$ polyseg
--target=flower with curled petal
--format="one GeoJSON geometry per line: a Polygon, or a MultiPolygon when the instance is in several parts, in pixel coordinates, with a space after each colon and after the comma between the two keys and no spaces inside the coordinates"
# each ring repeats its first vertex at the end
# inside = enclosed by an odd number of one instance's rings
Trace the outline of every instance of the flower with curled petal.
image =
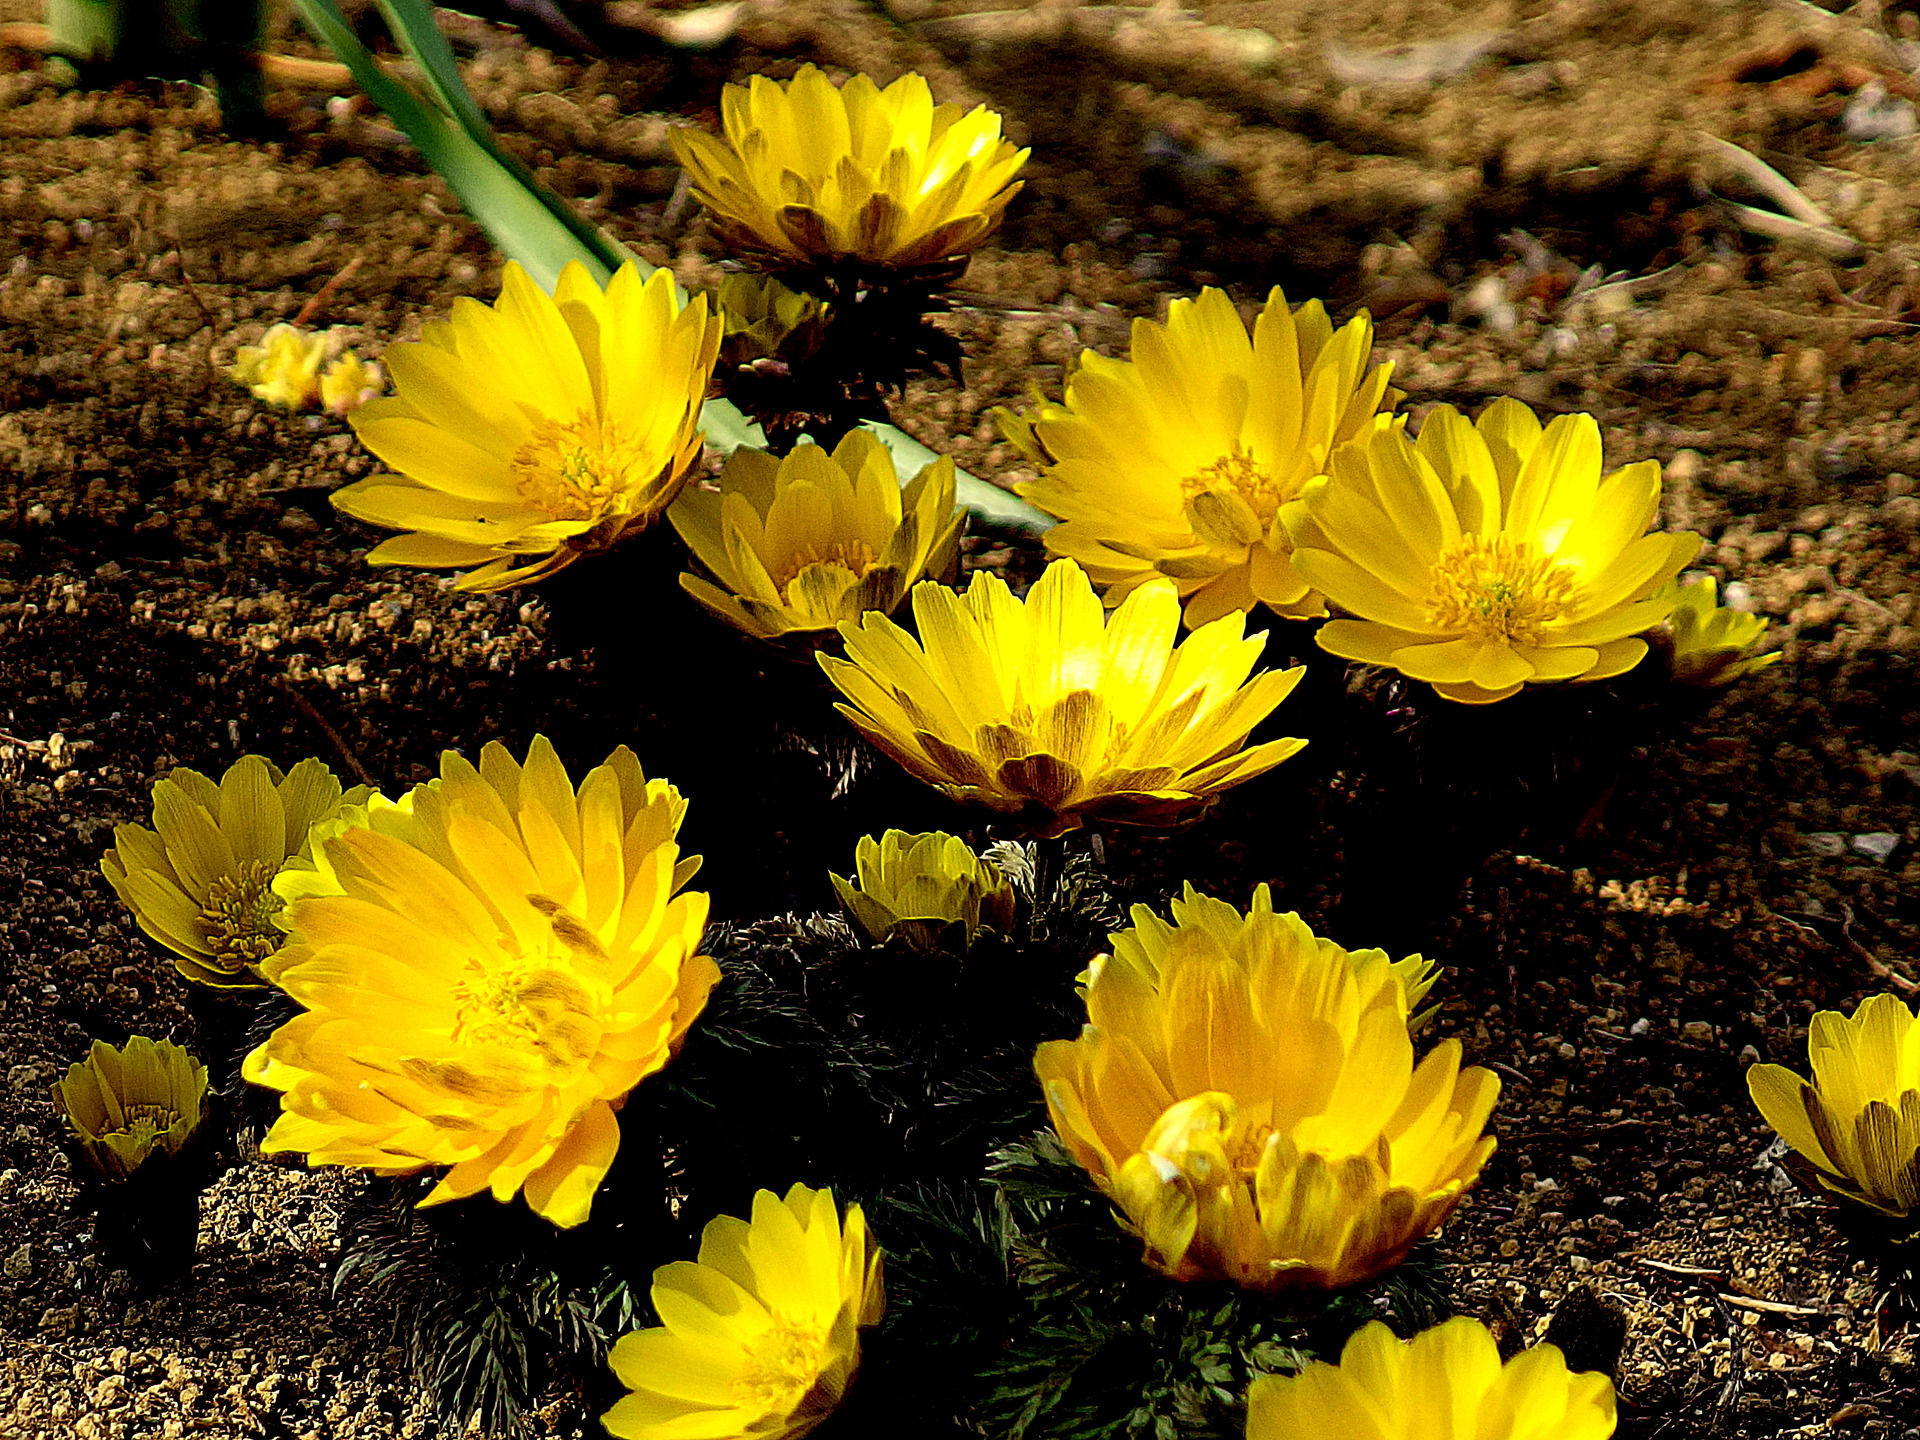
{"type": "Polygon", "coordinates": [[[707,611],[762,640],[827,630],[870,611],[894,612],[918,579],[948,574],[955,565],[964,512],[956,510],[954,462],[942,456],[901,487],[890,452],[870,431],[853,430],[831,451],[802,443],[780,460],[743,446],[731,455],[715,489],[689,487],[671,507],[668,517],[713,581],[687,573],[680,583],[707,611]]]}
{"type": "Polygon", "coordinates": [[[1261,1375],[1252,1382],[1247,1393],[1247,1440],[1521,1440],[1608,1440],[1617,1427],[1614,1385],[1605,1374],[1571,1372],[1557,1346],[1545,1343],[1522,1351],[1503,1364],[1496,1341],[1480,1321],[1459,1316],[1401,1342],[1383,1322],[1372,1321],[1348,1339],[1337,1365],[1315,1360],[1293,1375],[1261,1375]]]}
{"type": "Polygon", "coordinates": [[[1347,617],[1330,621],[1316,636],[1321,647],[1344,658],[1392,667],[1454,701],[1482,705],[1510,697],[1528,683],[1601,680],[1630,670],[1648,651],[1641,634],[1667,617],[1675,603],[1662,590],[1699,550],[1698,535],[1645,533],[1658,514],[1662,470],[1656,461],[1630,465],[1603,477],[1600,433],[1591,415],[1563,415],[1544,426],[1518,401],[1501,398],[1471,424],[1450,406],[1429,413],[1415,442],[1390,425],[1334,455],[1329,476],[1310,484],[1283,517],[1294,538],[1294,566],[1347,617]]]}
{"type": "Polygon", "coordinates": [[[285,940],[275,921],[282,907],[271,885],[283,868],[308,854],[310,827],[367,798],[365,785],[345,792],[328,767],[315,758],[302,760],[285,773],[260,756],[243,756],[218,781],[180,766],[152,788],[154,830],[133,823],[116,826],[113,845],[100,860],[100,869],[145,933],[175,954],[174,966],[185,979],[215,988],[262,985],[261,965],[285,940]]]}
{"type": "Polygon", "coordinates": [[[850,264],[893,272],[941,265],[965,257],[997,229],[1007,204],[1021,187],[1013,178],[1028,156],[1002,137],[1000,116],[982,106],[965,113],[956,105],[935,105],[926,79],[909,72],[881,90],[866,75],[855,75],[838,89],[815,66],[807,65],[789,82],[754,76],[747,87],[728,85],[722,93],[723,140],[688,126],[669,129],[668,137],[723,242],[740,254],[760,257],[774,269],[833,269],[850,264]]]}
{"type": "Polygon", "coordinates": [[[355,823],[318,842],[325,863],[289,877],[288,943],[263,969],[303,1009],[246,1057],[245,1078],[282,1092],[281,1113],[261,1148],[392,1175],[449,1166],[422,1205],[455,1200],[488,1188],[500,1202],[521,1191],[532,1209],[565,1228],[583,1222],[620,1141],[615,1113],[631,1089],[672,1057],[719,973],[697,950],[708,908],[704,894],[678,892],[699,862],[681,858],[675,837],[686,805],[672,785],[647,778],[624,746],[574,788],[549,742],[536,737],[522,766],[497,741],[483,748],[478,767],[446,751],[438,778],[414,787],[404,803],[371,803],[355,823]]]}
{"type": "Polygon", "coordinates": [[[1763,617],[1718,604],[1717,581],[1708,575],[1686,585],[1675,582],[1661,598],[1672,598],[1674,605],[1664,627],[1671,677],[1684,684],[1709,687],[1724,686],[1782,659],[1782,651],[1758,655],[1753,653],[1765,637],[1769,626],[1763,617]]]}
{"type": "Polygon", "coordinates": [[[204,1065],[186,1050],[170,1041],[133,1036],[121,1048],[94,1039],[86,1060],[70,1066],[65,1076],[53,1086],[54,1103],[76,1137],[83,1156],[97,1173],[112,1181],[125,1181],[155,1152],[176,1157],[196,1133],[204,1118],[209,1076],[204,1065]]]}
{"type": "Polygon", "coordinates": [[[1175,1280],[1223,1280],[1254,1290],[1343,1287],[1383,1273],[1450,1214],[1492,1153],[1494,1140],[1482,1134],[1500,1087],[1489,1070],[1460,1068],[1460,1044],[1445,1040],[1415,1066],[1408,1021],[1419,972],[1391,965],[1380,951],[1351,953],[1280,926],[1228,927],[1205,915],[1176,927],[1162,950],[1151,939],[1121,946],[1090,974],[1085,994],[1089,1020],[1079,1039],[1042,1044],[1034,1061],[1057,1134],[1144,1243],[1146,1263],[1175,1280]]]}
{"type": "Polygon", "coordinates": [[[1832,1010],[1814,1015],[1808,1037],[1812,1082],[1777,1064],[1749,1066],[1746,1079],[1751,1097],[1767,1123],[1809,1164],[1814,1179],[1822,1189],[1897,1220],[1920,1219],[1920,1018],[1891,993],[1867,998],[1851,1017],[1832,1010]]]}
{"type": "Polygon", "coordinates": [[[1373,331],[1364,313],[1335,331],[1318,300],[1290,313],[1284,294],[1275,287],[1250,332],[1223,291],[1173,301],[1165,321],[1135,320],[1129,361],[1082,352],[1067,378],[1063,403],[1040,402],[1029,415],[996,410],[1002,433],[1042,469],[1041,478],[1015,487],[1022,496],[1062,521],[1043,536],[1050,553],[1079,560],[1115,606],[1140,585],[1163,575],[1177,584],[1190,628],[1258,604],[1296,619],[1325,614],[1323,601],[1291,563],[1292,541],[1277,516],[1327,464],[1334,449],[1366,431],[1400,395],[1387,387],[1391,366],[1368,367],[1373,331]]]}
{"type": "Polygon", "coordinates": [[[457,581],[460,590],[489,591],[540,579],[652,522],[678,494],[702,454],[699,417],[720,343],[721,324],[701,295],[682,305],[671,273],[661,269],[643,281],[634,265],[623,266],[603,291],[577,262],[566,266],[551,297],[514,262],[507,262],[499,301],[491,307],[462,296],[448,320],[428,322],[418,342],[391,346],[384,354],[396,394],[355,406],[349,420],[363,444],[395,472],[372,475],[334,493],[336,508],[369,523],[404,532],[370,551],[369,563],[471,568],[457,581]]]}
{"type": "Polygon", "coordinates": [[[1243,636],[1243,616],[1235,614],[1201,627],[1176,647],[1179,601],[1171,583],[1144,585],[1108,617],[1079,566],[1062,560],[1050,565],[1023,602],[996,575],[976,570],[964,595],[928,581],[912,591],[918,642],[879,613],[840,626],[848,658],[817,657],[830,678],[853,703],[836,706],[872,742],[920,779],[962,802],[979,804],[1015,818],[1037,836],[1058,836],[1092,819],[1165,827],[1196,816],[1223,790],[1272,769],[1306,743],[1289,737],[1246,747],[1247,735],[1294,689],[1302,669],[1250,676],[1266,638],[1243,636]]]}
{"type": "Polygon", "coordinates": [[[932,953],[951,936],[959,950],[983,927],[1005,934],[1011,929],[1016,901],[1013,888],[996,864],[975,854],[963,839],[940,832],[915,834],[890,829],[878,840],[863,836],[856,847],[855,881],[850,882],[836,873],[829,877],[848,915],[878,944],[897,934],[915,949],[932,953]]]}
{"type": "Polygon", "coordinates": [[[878,1323],[883,1310],[882,1259],[857,1203],[841,1215],[831,1192],[794,1184],[784,1198],[764,1189],[754,1195],[751,1221],[721,1215],[705,1226],[697,1262],[675,1262],[655,1270],[651,1299],[663,1325],[630,1333],[614,1344],[608,1358],[615,1375],[631,1393],[601,1417],[606,1430],[620,1440],[800,1440],[835,1411],[855,1376],[860,1360],[860,1330],[878,1323]]]}

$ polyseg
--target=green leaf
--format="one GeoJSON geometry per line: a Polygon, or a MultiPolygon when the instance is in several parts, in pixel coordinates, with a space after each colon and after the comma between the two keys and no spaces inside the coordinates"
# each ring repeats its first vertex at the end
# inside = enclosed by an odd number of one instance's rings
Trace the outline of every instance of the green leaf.
{"type": "Polygon", "coordinates": [[[522,265],[550,293],[567,263],[579,260],[603,287],[617,268],[631,258],[648,274],[653,269],[539,183],[494,140],[453,67],[451,54],[423,0],[380,0],[397,39],[427,77],[430,93],[424,96],[382,68],[349,28],[334,0],[294,0],[308,27],[344,62],[372,101],[406,134],[502,252],[522,265]]]}

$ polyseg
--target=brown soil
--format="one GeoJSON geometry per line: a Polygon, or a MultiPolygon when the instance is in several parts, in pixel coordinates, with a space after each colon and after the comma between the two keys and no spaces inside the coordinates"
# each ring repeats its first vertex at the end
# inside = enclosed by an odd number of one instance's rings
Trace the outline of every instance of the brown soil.
{"type": "MultiPolygon", "coordinates": [[[[1120,351],[1129,318],[1205,284],[1371,307],[1412,409],[1512,393],[1546,410],[1596,413],[1613,462],[1656,456],[1668,466],[1667,524],[1707,536],[1701,564],[1776,621],[1786,660],[1701,710],[1549,699],[1500,722],[1510,749],[1378,685],[1346,694],[1324,665],[1283,720],[1318,743],[1177,842],[1104,837],[1116,885],[1147,900],[1192,874],[1239,900],[1256,880],[1348,943],[1423,948],[1448,966],[1436,1028],[1503,1073],[1499,1155],[1444,1241],[1462,1307],[1529,1341],[1581,1286],[1623,1313],[1622,1436],[1920,1435],[1912,1330],[1819,1207],[1784,1181],[1740,1078],[1754,1057],[1801,1063],[1809,1013],[1910,981],[1920,920],[1920,681],[1916,675],[1920,141],[1853,138],[1842,112],[1870,80],[1913,96],[1915,13],[1888,4],[1882,29],[1800,4],[1689,0],[1205,3],[1185,9],[807,0],[751,7],[733,44],[701,55],[645,45],[614,61],[557,58],[504,29],[461,21],[473,89],[517,152],[642,253],[707,281],[717,255],[696,212],[675,207],[665,117],[712,119],[720,83],[810,60],[887,77],[918,68],[947,99],[992,103],[1034,155],[1003,234],[972,266],[953,326],[970,351],[969,385],[915,384],[898,421],[983,476],[1021,478],[984,416],[1086,345],[1120,351]],[[1842,259],[1737,230],[1705,187],[1748,200],[1703,151],[1703,130],[1770,158],[1861,245],[1842,259]],[[1564,303],[1573,268],[1655,277],[1619,306],[1564,303]],[[1432,50],[1381,51],[1463,36],[1484,54],[1449,77],[1432,50]],[[1529,264],[1502,235],[1519,227],[1568,264],[1529,264]]],[[[264,411],[220,367],[358,257],[319,319],[373,353],[465,295],[492,296],[500,265],[477,230],[381,121],[293,90],[272,95],[275,139],[230,141],[205,93],[178,84],[67,92],[45,67],[16,59],[0,91],[0,976],[0,1436],[332,1436],[424,1433],[379,1309],[329,1284],[350,1177],[247,1162],[206,1196],[198,1267],[150,1296],[91,1257],[46,1088],[93,1036],[186,1031],[183,985],[120,909],[95,867],[115,823],[146,818],[148,786],[177,762],[215,771],[247,751],[361,767],[389,787],[425,777],[439,749],[550,732],[576,765],[625,740],[688,792],[719,913],[736,918],[829,905],[823,862],[849,854],[857,826],[804,756],[760,755],[785,803],[729,808],[725,777],[675,741],[743,696],[686,661],[728,643],[668,594],[596,620],[622,570],[548,592],[469,600],[432,575],[369,571],[370,533],[335,517],[327,492],[370,466],[340,423],[264,411]]],[[[909,829],[948,820],[899,789],[909,829]]],[[[1030,571],[1032,555],[982,543],[976,554],[1030,571]]]]}

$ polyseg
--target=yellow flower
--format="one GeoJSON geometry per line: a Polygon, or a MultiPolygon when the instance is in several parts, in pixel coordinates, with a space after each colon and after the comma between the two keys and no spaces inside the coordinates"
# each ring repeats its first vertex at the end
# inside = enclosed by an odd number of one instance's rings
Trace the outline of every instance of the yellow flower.
{"type": "MultiPolygon", "coordinates": [[[[1383,983],[1382,971],[1400,985],[1409,1014],[1417,1010],[1431,990],[1438,973],[1436,964],[1416,954],[1394,963],[1379,949],[1346,951],[1331,940],[1316,936],[1295,912],[1275,913],[1268,885],[1261,883],[1253,892],[1251,908],[1244,914],[1230,903],[1200,894],[1190,882],[1184,883],[1182,896],[1171,901],[1171,923],[1157,916],[1150,905],[1136,904],[1130,908],[1131,927],[1110,936],[1114,953],[1157,987],[1169,953],[1183,929],[1205,929],[1244,973],[1252,975],[1263,962],[1279,955],[1289,964],[1332,962],[1335,955],[1348,958],[1367,992],[1383,983]]],[[[1088,981],[1097,976],[1110,957],[1100,955],[1089,968],[1088,981]]],[[[1417,1030],[1433,1012],[1414,1014],[1408,1028],[1417,1030]]]]}
{"type": "Polygon", "coordinates": [[[1012,926],[1016,894],[999,868],[975,854],[962,839],[939,832],[912,834],[889,829],[879,841],[864,836],[856,847],[856,883],[830,873],[831,882],[848,913],[877,944],[898,933],[915,949],[930,952],[939,948],[951,930],[957,929],[961,948],[983,926],[1006,934],[1012,926]]]}
{"type": "Polygon", "coordinates": [[[370,804],[361,823],[320,841],[326,867],[296,875],[300,897],[287,907],[288,942],[264,972],[305,1009],[246,1057],[245,1078],[282,1091],[282,1111],[262,1149],[305,1154],[309,1163],[354,1165],[393,1175],[450,1165],[423,1205],[490,1191],[502,1202],[522,1190],[531,1208],[564,1228],[582,1223],[620,1141],[615,1113],[632,1087],[669,1061],[719,974],[711,959],[695,954],[707,915],[706,895],[677,894],[699,862],[681,859],[675,837],[686,804],[669,783],[648,779],[624,746],[574,788],[549,742],[537,736],[522,767],[496,742],[483,748],[478,769],[449,750],[438,778],[413,788],[409,804],[370,804]]]}
{"type": "Polygon", "coordinates": [[[1863,1001],[1851,1018],[1832,1010],[1815,1014],[1809,1036],[1812,1083],[1780,1065],[1755,1064],[1746,1073],[1752,1100],[1770,1126],[1812,1166],[1818,1182],[1825,1189],[1890,1217],[1901,1218],[1920,1216],[1920,1019],[1892,994],[1880,994],[1863,1001]]]}
{"type": "Polygon", "coordinates": [[[1657,462],[1640,462],[1603,477],[1599,429],[1590,415],[1562,415],[1543,428],[1524,404],[1502,398],[1471,424],[1449,406],[1429,414],[1416,443],[1388,425],[1334,456],[1329,478],[1311,484],[1285,517],[1295,541],[1294,567],[1350,617],[1331,621],[1317,635],[1322,648],[1348,659],[1389,666],[1456,701],[1478,704],[1506,699],[1528,683],[1599,680],[1627,671],[1647,653],[1641,634],[1665,618],[1674,603],[1659,592],[1700,549],[1697,535],[1644,534],[1658,513],[1661,473],[1657,462]]]}
{"type": "Polygon", "coordinates": [[[924,468],[903,490],[887,447],[869,432],[855,429],[831,453],[810,443],[798,446],[781,460],[743,446],[731,455],[715,489],[689,487],[667,514],[695,557],[720,583],[686,573],[680,583],[705,609],[750,635],[773,640],[792,632],[828,631],[869,611],[892,613],[917,579],[949,573],[955,564],[964,513],[956,509],[954,464],[945,456],[924,468]]]}
{"type": "Polygon", "coordinates": [[[176,954],[175,967],[183,977],[212,987],[260,985],[261,966],[285,939],[274,921],[282,905],[270,886],[286,863],[307,851],[309,828],[368,795],[364,786],[345,793],[326,765],[307,758],[285,773],[259,756],[246,756],[229,768],[218,783],[189,768],[176,768],[153,788],[153,831],[136,824],[120,824],[99,868],[147,935],[176,954]]]}
{"type": "Polygon", "coordinates": [[[1724,686],[1782,659],[1780,651],[1758,656],[1752,653],[1764,638],[1769,626],[1763,617],[1717,605],[1717,582],[1711,577],[1703,577],[1690,584],[1673,583],[1659,598],[1673,600],[1673,609],[1666,622],[1672,678],[1682,683],[1701,686],[1724,686]]]}
{"type": "Polygon", "coordinates": [[[1234,927],[1190,910],[1162,947],[1138,934],[1093,971],[1085,993],[1089,1020],[1080,1038],[1039,1046],[1035,1062],[1055,1128],[1067,1148],[1145,1242],[1147,1264],[1176,1280],[1219,1279],[1257,1290],[1347,1286],[1380,1274],[1445,1220],[1490,1157],[1495,1141],[1481,1135],[1498,1093],[1498,1080],[1484,1068],[1460,1069],[1460,1043],[1443,1041],[1416,1068],[1409,1033],[1409,1006],[1422,988],[1419,969],[1390,965],[1380,951],[1350,953],[1279,923],[1234,927]]]}
{"type": "Polygon", "coordinates": [[[707,1223],[696,1262],[677,1262],[656,1269],[651,1298],[663,1326],[629,1333],[613,1345],[608,1363],[631,1393],[601,1417],[607,1432],[624,1440],[794,1440],[811,1432],[840,1404],[860,1361],[859,1329],[877,1324],[884,1306],[880,1257],[858,1205],[848,1206],[843,1226],[832,1192],[794,1184],[783,1199],[767,1189],[755,1193],[751,1223],[723,1215],[707,1223]]]}
{"type": "Polygon", "coordinates": [[[375,475],[345,487],[333,496],[337,508],[368,523],[409,532],[383,542],[367,555],[371,563],[437,567],[478,566],[461,577],[458,589],[488,591],[542,578],[652,522],[677,494],[702,454],[699,418],[722,329],[701,295],[682,307],[670,273],[661,269],[645,280],[628,264],[602,292],[580,264],[568,265],[551,297],[510,261],[496,306],[456,299],[450,320],[427,323],[419,341],[386,350],[397,394],[356,407],[350,421],[363,444],[397,473],[375,475]]]}
{"type": "Polygon", "coordinates": [[[717,301],[724,328],[722,355],[734,363],[780,356],[795,364],[805,360],[819,347],[830,307],[811,294],[795,291],[768,274],[735,273],[724,276],[717,290],[717,301]]]}
{"type": "Polygon", "coordinates": [[[1222,790],[1263,773],[1301,749],[1302,739],[1277,739],[1243,749],[1247,735],[1292,691],[1301,668],[1249,677],[1266,637],[1243,637],[1243,615],[1223,617],[1174,645],[1180,606],[1170,582],[1142,587],[1108,618],[1078,565],[1055,561],[1021,602],[997,576],[976,571],[964,596],[928,581],[912,595],[918,642],[881,614],[840,625],[849,658],[817,657],[830,678],[854,703],[837,706],[864,735],[920,779],[954,798],[1016,816],[1040,837],[1063,834],[1090,819],[1166,827],[1196,815],[1222,790]]]}
{"type": "Polygon", "coordinates": [[[378,397],[385,389],[385,379],[379,364],[363,360],[349,348],[320,375],[318,391],[320,402],[326,410],[343,417],[360,405],[378,397]]]}
{"type": "Polygon", "coordinates": [[[79,1140],[84,1157],[104,1177],[117,1181],[127,1179],[156,1150],[175,1157],[193,1136],[204,1117],[208,1078],[205,1066],[184,1049],[169,1041],[133,1036],[122,1050],[100,1040],[93,1041],[87,1060],[70,1066],[64,1078],[52,1087],[54,1103],[79,1140]]]}
{"type": "Polygon", "coordinates": [[[1322,601],[1291,563],[1292,542],[1277,516],[1309,480],[1324,473],[1333,449],[1363,432],[1400,394],[1387,388],[1390,365],[1367,368],[1373,332],[1364,313],[1335,331],[1317,300],[1290,314],[1283,292],[1273,289],[1250,334],[1227,297],[1217,289],[1172,302],[1165,324],[1135,320],[1130,361],[1083,352],[1066,383],[1064,405],[1042,403],[1031,417],[997,411],[1004,434],[1042,467],[1042,478],[1016,487],[1021,495],[1064,522],[1045,533],[1048,550],[1083,563],[1113,606],[1156,575],[1170,577],[1179,588],[1190,628],[1258,603],[1298,619],[1325,613],[1322,601]]]}
{"type": "Polygon", "coordinates": [[[228,373],[231,378],[248,386],[257,399],[292,411],[303,410],[314,404],[321,394],[320,370],[328,341],[325,334],[309,334],[292,325],[283,323],[268,328],[258,346],[241,346],[228,373]]]}
{"type": "Polygon", "coordinates": [[[1247,1392],[1247,1440],[1297,1440],[1314,1435],[1334,1440],[1607,1440],[1616,1430],[1615,1396],[1611,1380],[1603,1374],[1570,1372],[1558,1347],[1546,1343],[1523,1351],[1503,1365],[1494,1339],[1480,1321],[1460,1316],[1402,1342],[1381,1321],[1370,1322],[1348,1340],[1338,1365],[1314,1361],[1297,1374],[1257,1376],[1247,1392]]]}
{"type": "Polygon", "coordinates": [[[927,81],[909,72],[881,91],[866,75],[856,75],[837,90],[819,69],[807,64],[789,83],[755,76],[747,88],[729,84],[722,94],[723,141],[691,127],[670,128],[669,138],[723,242],[738,252],[766,257],[778,266],[835,267],[850,261],[886,270],[934,266],[968,254],[994,232],[1019,185],[1012,179],[1028,156],[1002,137],[1000,117],[982,106],[964,114],[957,105],[935,105],[927,81]]]}

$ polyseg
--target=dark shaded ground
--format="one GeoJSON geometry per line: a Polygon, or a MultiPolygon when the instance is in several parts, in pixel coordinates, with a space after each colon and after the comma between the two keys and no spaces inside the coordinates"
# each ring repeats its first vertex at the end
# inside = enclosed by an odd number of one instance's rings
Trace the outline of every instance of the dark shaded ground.
{"type": "MultiPolygon", "coordinates": [[[[1502,394],[1599,415],[1614,463],[1655,455],[1668,465],[1668,523],[1709,537],[1700,565],[1777,621],[1788,659],[1699,714],[1639,707],[1638,693],[1531,697],[1471,721],[1383,688],[1349,690],[1320,662],[1274,724],[1315,744],[1180,837],[1104,836],[1111,875],[1128,898],[1157,900],[1189,875],[1240,902],[1256,880],[1345,942],[1424,949],[1448,966],[1436,1028],[1503,1073],[1499,1155],[1446,1238],[1462,1307],[1529,1341],[1577,1286],[1624,1311],[1623,1436],[1904,1435],[1920,1424],[1911,1334],[1818,1211],[1771,1167],[1740,1074],[1754,1057],[1801,1063],[1806,1019],[1911,975],[1920,898],[1914,555],[1920,551],[1915,140],[1851,138],[1842,111],[1870,79],[1910,95],[1912,12],[1890,6],[1884,32],[1804,6],[1688,3],[1461,5],[1208,4],[1193,14],[1105,8],[991,12],[900,0],[891,14],[819,0],[750,10],[732,46],[595,63],[556,59],[500,29],[462,24],[474,88],[518,152],[650,257],[709,280],[715,256],[696,211],[675,211],[664,116],[710,118],[721,82],[797,62],[929,75],[944,98],[993,103],[1035,155],[1005,231],[970,271],[952,327],[970,349],[969,386],[915,385],[898,419],[980,475],[1020,478],[984,416],[1084,345],[1124,347],[1126,320],[1205,283],[1371,306],[1412,408],[1502,394]],[[1766,154],[1863,244],[1842,260],[1741,233],[1706,190],[1740,195],[1699,148],[1702,129],[1766,154]],[[1488,55],[1449,79],[1352,79],[1357,53],[1459,36],[1486,38],[1488,55]],[[1654,280],[1568,305],[1568,276],[1501,238],[1521,226],[1570,264],[1654,280]]],[[[359,256],[320,319],[376,351],[461,294],[493,295],[498,267],[482,238],[375,118],[330,114],[323,95],[276,92],[277,140],[227,141],[205,96],[182,85],[62,93],[40,67],[0,76],[0,1054],[0,1435],[356,1435],[422,1433],[376,1310],[327,1287],[349,1177],[246,1164],[210,1194],[193,1275],[150,1299],[90,1259],[45,1089],[92,1037],[185,1026],[182,986],[122,913],[94,867],[115,823],[146,817],[148,785],[176,762],[216,771],[246,751],[360,767],[389,787],[424,777],[439,748],[550,733],[575,767],[626,741],[693,799],[686,833],[723,918],[828,906],[826,874],[867,827],[967,823],[850,746],[807,677],[776,671],[677,597],[652,541],[537,592],[468,600],[431,576],[368,571],[370,534],[334,517],[325,494],[369,465],[337,422],[265,413],[217,370],[359,256]]],[[[1028,572],[1033,557],[980,541],[977,555],[1028,572]]]]}

